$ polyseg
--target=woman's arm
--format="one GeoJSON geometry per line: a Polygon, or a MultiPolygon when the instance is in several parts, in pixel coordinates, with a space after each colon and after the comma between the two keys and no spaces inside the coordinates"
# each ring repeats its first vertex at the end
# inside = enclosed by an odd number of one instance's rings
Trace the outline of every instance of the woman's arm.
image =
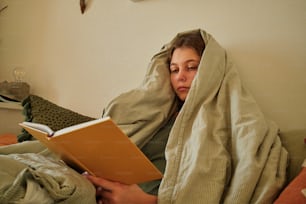
{"type": "Polygon", "coordinates": [[[101,178],[88,175],[85,174],[85,177],[95,185],[97,190],[96,194],[99,198],[102,203],[119,204],[144,204],[142,203],[151,204],[156,204],[157,202],[157,197],[146,193],[136,184],[128,185],[117,182],[114,182],[101,178]]]}

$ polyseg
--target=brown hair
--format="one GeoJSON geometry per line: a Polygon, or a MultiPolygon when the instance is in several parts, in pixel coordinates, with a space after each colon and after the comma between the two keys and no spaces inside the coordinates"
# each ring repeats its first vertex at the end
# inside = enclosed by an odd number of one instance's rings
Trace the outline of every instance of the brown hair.
{"type": "Polygon", "coordinates": [[[187,33],[179,35],[176,38],[173,42],[169,50],[168,63],[169,64],[170,64],[173,53],[175,49],[183,47],[187,47],[192,48],[196,51],[199,56],[202,56],[203,52],[205,48],[205,44],[203,39],[199,31],[195,32],[189,33],[187,33]]]}

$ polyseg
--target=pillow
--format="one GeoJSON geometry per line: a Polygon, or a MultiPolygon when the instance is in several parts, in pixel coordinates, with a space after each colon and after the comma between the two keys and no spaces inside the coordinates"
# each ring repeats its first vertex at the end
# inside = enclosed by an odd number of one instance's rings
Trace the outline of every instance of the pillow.
{"type": "Polygon", "coordinates": [[[17,143],[17,136],[13,134],[9,133],[4,133],[6,134],[0,134],[0,146],[4,146],[6,145],[13,144],[17,143]]]}
{"type": "Polygon", "coordinates": [[[303,192],[306,188],[306,160],[304,161],[305,165],[300,172],[297,177],[294,178],[292,182],[289,183],[289,184],[283,191],[278,198],[274,203],[275,204],[289,204],[287,203],[294,204],[301,204],[306,203],[306,197],[303,193],[303,192]]]}
{"type": "MultiPolygon", "coordinates": [[[[56,131],[61,129],[67,127],[77,124],[95,119],[96,118],[89,117],[70,110],[57,105],[41,97],[34,95],[30,95],[22,101],[23,111],[24,116],[26,121],[44,124],[49,126],[52,130],[56,131]]],[[[34,139],[26,130],[22,129],[22,133],[18,135],[18,142],[29,140],[33,140],[34,139]]]]}

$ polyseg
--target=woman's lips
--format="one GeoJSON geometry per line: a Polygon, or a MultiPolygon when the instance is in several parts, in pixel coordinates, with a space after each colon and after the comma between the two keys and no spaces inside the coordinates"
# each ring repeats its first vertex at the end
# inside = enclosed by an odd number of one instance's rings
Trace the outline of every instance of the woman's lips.
{"type": "Polygon", "coordinates": [[[189,87],[178,87],[177,90],[179,92],[185,92],[189,91],[189,87]]]}

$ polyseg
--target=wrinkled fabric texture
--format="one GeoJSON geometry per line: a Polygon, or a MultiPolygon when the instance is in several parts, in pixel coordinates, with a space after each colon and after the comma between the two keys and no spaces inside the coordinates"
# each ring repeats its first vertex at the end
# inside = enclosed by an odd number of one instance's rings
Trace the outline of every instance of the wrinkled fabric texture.
{"type": "Polygon", "coordinates": [[[37,141],[30,141],[7,146],[0,147],[0,203],[7,204],[12,203],[25,204],[36,203],[45,204],[58,203],[62,204],[81,203],[95,204],[95,189],[91,183],[86,179],[63,163],[57,156],[51,153],[41,144],[37,141]]]}
{"type": "MultiPolygon", "coordinates": [[[[276,124],[266,118],[251,95],[245,88],[241,82],[236,66],[226,52],[211,35],[202,30],[194,30],[186,32],[200,32],[206,45],[199,67],[186,100],[171,130],[166,149],[166,169],[158,193],[158,204],[215,203],[245,204],[254,203],[272,203],[277,196],[285,182],[288,154],[282,145],[278,134],[279,130],[276,124]]],[[[175,95],[171,88],[167,60],[168,52],[172,41],[162,48],[160,52],[153,56],[143,83],[137,88],[121,95],[116,98],[105,108],[103,116],[111,116],[139,147],[143,147],[171,116],[176,105],[175,95]]]]}

